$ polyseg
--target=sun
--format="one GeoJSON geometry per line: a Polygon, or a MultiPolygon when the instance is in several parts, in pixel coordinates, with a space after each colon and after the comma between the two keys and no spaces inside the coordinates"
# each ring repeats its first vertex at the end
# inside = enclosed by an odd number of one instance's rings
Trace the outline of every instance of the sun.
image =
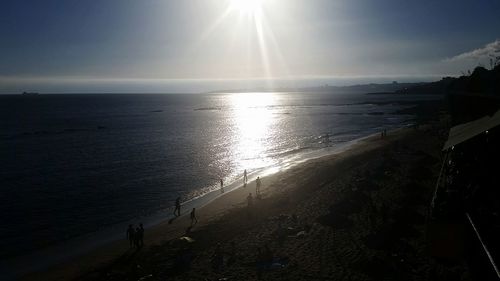
{"type": "Polygon", "coordinates": [[[252,15],[256,15],[261,13],[263,0],[231,0],[230,3],[230,9],[233,11],[237,11],[241,13],[241,14],[252,15]]]}

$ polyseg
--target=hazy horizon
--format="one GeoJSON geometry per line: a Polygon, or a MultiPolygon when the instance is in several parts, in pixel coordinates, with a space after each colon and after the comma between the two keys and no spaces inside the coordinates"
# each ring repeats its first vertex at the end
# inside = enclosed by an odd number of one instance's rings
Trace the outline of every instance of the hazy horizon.
{"type": "Polygon", "coordinates": [[[12,89],[0,92],[0,94],[19,94],[25,92],[34,92],[42,94],[62,94],[79,93],[83,94],[104,93],[135,93],[154,94],[158,93],[189,94],[198,94],[227,91],[249,90],[298,89],[304,88],[328,86],[337,87],[345,87],[358,85],[379,84],[387,84],[395,82],[402,83],[434,82],[446,76],[432,77],[369,77],[329,78],[289,79],[276,79],[272,80],[260,79],[236,80],[195,80],[191,79],[177,80],[145,79],[131,79],[123,80],[101,79],[69,79],[65,81],[58,80],[48,84],[40,83],[26,79],[22,79],[11,81],[11,85],[15,85],[12,89]]]}
{"type": "Polygon", "coordinates": [[[43,2],[30,0],[16,1],[7,0],[2,2],[0,34],[3,41],[0,47],[0,93],[16,93],[24,91],[34,91],[46,93],[77,92],[201,92],[237,88],[266,87],[301,87],[325,84],[340,85],[396,81],[433,81],[442,77],[459,75],[479,65],[488,66],[490,58],[500,55],[500,34],[497,28],[500,24],[500,1],[423,1],[404,3],[395,0],[373,1],[236,0],[134,1],[109,0],[105,1],[48,0],[43,2]]]}

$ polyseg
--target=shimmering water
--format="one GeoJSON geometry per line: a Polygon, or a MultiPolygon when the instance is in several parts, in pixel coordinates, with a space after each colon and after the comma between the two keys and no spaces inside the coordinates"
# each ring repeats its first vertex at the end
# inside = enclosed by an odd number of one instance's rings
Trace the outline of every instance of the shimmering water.
{"type": "MultiPolygon", "coordinates": [[[[187,200],[199,197],[217,188],[220,177],[228,184],[240,177],[245,168],[254,176],[264,169],[286,165],[309,152],[323,150],[372,133],[412,123],[413,116],[392,114],[402,105],[372,103],[377,101],[394,100],[395,96],[350,94],[277,93],[235,93],[231,94],[175,95],[131,94],[127,95],[78,95],[0,96],[0,212],[2,216],[0,227],[0,259],[31,251],[141,217],[169,212],[177,195],[187,200]]],[[[410,100],[416,97],[396,97],[410,100]]]]}

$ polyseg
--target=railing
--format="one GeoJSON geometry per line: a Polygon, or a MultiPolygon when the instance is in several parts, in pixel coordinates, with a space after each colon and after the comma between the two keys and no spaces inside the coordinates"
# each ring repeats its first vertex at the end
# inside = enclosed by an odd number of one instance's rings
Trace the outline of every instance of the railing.
{"type": "Polygon", "coordinates": [[[437,180],[436,185],[431,202],[430,207],[427,215],[429,220],[431,218],[433,214],[432,214],[435,209],[435,201],[437,198],[439,190],[441,186],[442,176],[443,178],[443,172],[448,161],[449,151],[447,150],[443,159],[439,175],[437,180]]]}
{"type": "Polygon", "coordinates": [[[488,259],[490,264],[494,271],[495,279],[496,280],[500,280],[500,272],[491,253],[489,249],[483,240],[474,222],[469,214],[470,213],[466,213],[466,216],[471,226],[473,231],[481,246],[488,259]]]}

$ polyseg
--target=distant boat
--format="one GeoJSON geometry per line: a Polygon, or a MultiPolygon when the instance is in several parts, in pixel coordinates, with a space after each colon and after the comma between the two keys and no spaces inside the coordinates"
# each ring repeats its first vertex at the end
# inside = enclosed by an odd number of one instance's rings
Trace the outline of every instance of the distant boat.
{"type": "Polygon", "coordinates": [[[36,92],[23,92],[22,95],[25,96],[37,96],[40,94],[36,92]]]}

